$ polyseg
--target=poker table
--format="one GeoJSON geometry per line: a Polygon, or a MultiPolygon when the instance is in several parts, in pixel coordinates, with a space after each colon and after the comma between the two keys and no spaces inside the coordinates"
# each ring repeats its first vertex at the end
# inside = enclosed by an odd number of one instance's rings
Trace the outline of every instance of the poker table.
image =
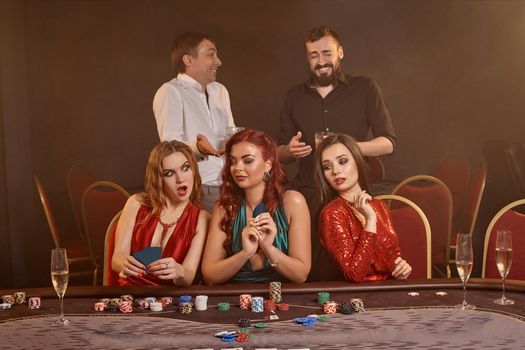
{"type": "MultiPolygon", "coordinates": [[[[519,349],[525,347],[525,281],[507,281],[507,296],[517,302],[511,306],[500,306],[491,301],[501,296],[501,280],[473,279],[468,282],[467,301],[477,307],[473,312],[453,308],[462,301],[463,292],[458,279],[434,279],[428,280],[390,281],[358,284],[343,282],[322,282],[282,285],[283,302],[289,304],[289,310],[258,313],[239,309],[239,295],[247,293],[268,298],[268,284],[174,287],[89,287],[69,286],[64,301],[65,314],[72,324],[65,327],[52,326],[59,310],[58,298],[52,288],[21,289],[29,296],[41,296],[41,309],[33,310],[24,305],[15,305],[10,309],[0,310],[0,349],[35,349],[42,348],[65,349],[228,349],[234,348],[253,349],[261,348],[288,349],[388,349],[392,348],[413,349],[519,349]],[[193,310],[190,314],[180,314],[172,304],[159,313],[134,307],[132,313],[95,312],[92,305],[100,299],[118,297],[125,294],[132,294],[135,298],[172,296],[175,300],[182,295],[208,295],[208,309],[204,311],[193,310]],[[323,315],[323,307],[317,303],[317,292],[329,292],[331,300],[341,303],[353,298],[361,298],[367,311],[348,315],[339,313],[328,315],[328,320],[306,327],[292,320],[314,314],[323,315]],[[248,328],[251,335],[247,343],[232,342],[228,343],[213,335],[221,331],[239,330],[238,321],[247,317],[252,323],[265,322],[268,328],[248,328]],[[221,302],[230,302],[230,311],[218,311],[217,304],[221,302]],[[279,319],[269,320],[270,315],[277,315],[279,319]]],[[[0,295],[11,294],[19,290],[2,290],[0,295]]]]}

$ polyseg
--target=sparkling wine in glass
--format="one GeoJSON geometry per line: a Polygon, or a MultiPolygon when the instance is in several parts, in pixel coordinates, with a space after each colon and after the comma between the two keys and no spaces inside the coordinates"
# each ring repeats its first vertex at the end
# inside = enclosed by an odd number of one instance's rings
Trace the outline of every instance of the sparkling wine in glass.
{"type": "Polygon", "coordinates": [[[457,234],[456,249],[456,265],[458,273],[463,285],[463,302],[455,307],[465,310],[471,310],[475,309],[475,306],[467,303],[466,298],[466,285],[472,271],[473,263],[473,252],[471,236],[468,234],[464,234],[461,233],[457,234]]]}
{"type": "Polygon", "coordinates": [[[71,322],[69,320],[65,319],[63,309],[63,298],[67,288],[69,274],[67,256],[66,250],[63,248],[52,249],[51,256],[51,277],[53,285],[58,296],[60,301],[60,318],[53,323],[58,326],[64,326],[69,324],[71,322]]]}
{"type": "Polygon", "coordinates": [[[505,284],[506,278],[510,270],[512,262],[512,236],[511,231],[507,230],[497,230],[496,249],[496,265],[502,279],[502,297],[494,300],[493,302],[500,305],[511,305],[515,303],[515,301],[507,298],[505,295],[505,284]]]}

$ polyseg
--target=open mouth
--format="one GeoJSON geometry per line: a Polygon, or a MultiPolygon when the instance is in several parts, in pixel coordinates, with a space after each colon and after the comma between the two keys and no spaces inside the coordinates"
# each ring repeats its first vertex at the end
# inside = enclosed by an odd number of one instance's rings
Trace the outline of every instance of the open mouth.
{"type": "Polygon", "coordinates": [[[338,186],[344,183],[346,179],[344,178],[336,178],[334,181],[337,186],[338,184],[338,186]]]}
{"type": "Polygon", "coordinates": [[[188,191],[188,187],[186,186],[179,186],[181,187],[177,187],[177,194],[182,197],[186,195],[188,191]]]}

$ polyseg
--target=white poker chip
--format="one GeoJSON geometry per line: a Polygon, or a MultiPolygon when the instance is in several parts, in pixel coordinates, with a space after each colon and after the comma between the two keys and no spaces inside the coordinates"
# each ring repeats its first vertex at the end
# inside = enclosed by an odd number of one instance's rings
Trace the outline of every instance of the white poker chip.
{"type": "Polygon", "coordinates": [[[11,304],[9,303],[1,303],[0,305],[0,309],[9,309],[11,308],[11,304]]]}
{"type": "Polygon", "coordinates": [[[413,297],[421,295],[417,292],[409,292],[408,295],[413,297]]]}
{"type": "Polygon", "coordinates": [[[443,291],[438,291],[434,293],[438,296],[446,296],[447,294],[447,292],[443,291]]]}

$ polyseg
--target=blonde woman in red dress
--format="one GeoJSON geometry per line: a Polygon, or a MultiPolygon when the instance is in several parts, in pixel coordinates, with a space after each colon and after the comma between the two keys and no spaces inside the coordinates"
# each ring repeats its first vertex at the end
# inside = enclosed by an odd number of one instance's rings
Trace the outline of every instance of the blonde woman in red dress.
{"type": "Polygon", "coordinates": [[[160,143],[151,151],[146,169],[145,184],[145,192],[133,195],[128,199],[118,223],[115,241],[115,249],[112,259],[112,269],[119,274],[118,285],[176,285],[185,286],[191,284],[196,276],[204,247],[210,218],[210,214],[200,208],[203,196],[199,172],[191,150],[186,144],[176,141],[165,141],[160,143]],[[161,258],[145,266],[132,255],[148,247],[161,247],[161,258]]]}
{"type": "Polygon", "coordinates": [[[356,143],[350,136],[343,134],[335,134],[326,138],[321,142],[316,151],[316,162],[315,167],[316,179],[320,187],[321,202],[324,206],[321,212],[319,220],[319,233],[322,244],[339,267],[346,280],[357,282],[385,280],[390,278],[399,279],[405,279],[410,275],[412,268],[401,256],[397,235],[393,229],[389,212],[384,203],[373,199],[368,192],[365,171],[366,165],[362,155],[356,143]]]}

